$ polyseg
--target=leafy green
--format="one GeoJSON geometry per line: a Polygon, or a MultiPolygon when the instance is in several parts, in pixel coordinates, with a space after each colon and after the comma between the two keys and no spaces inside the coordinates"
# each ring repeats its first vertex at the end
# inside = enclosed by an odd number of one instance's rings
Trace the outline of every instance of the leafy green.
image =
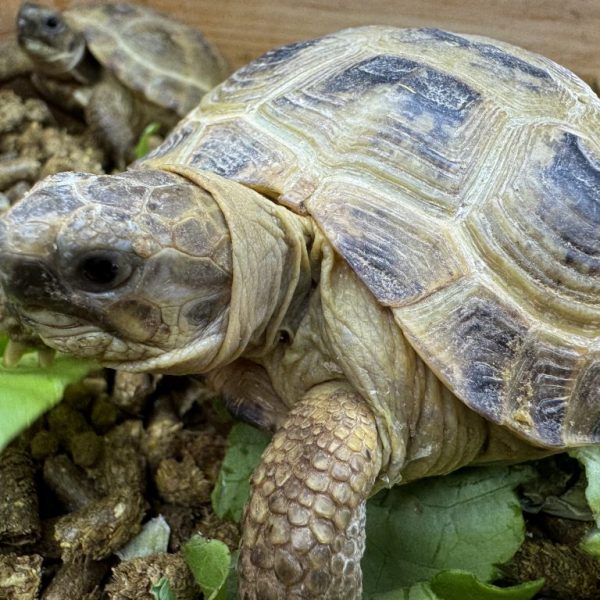
{"type": "Polygon", "coordinates": [[[450,570],[441,572],[433,577],[430,583],[432,591],[443,600],[465,600],[465,598],[473,598],[479,600],[529,600],[542,588],[544,583],[543,579],[527,582],[513,587],[503,588],[479,581],[473,574],[458,570],[450,570]]]}
{"type": "Polygon", "coordinates": [[[600,446],[589,446],[572,450],[570,454],[579,460],[584,467],[586,472],[587,482],[587,487],[585,491],[586,498],[596,521],[596,529],[589,533],[581,543],[582,549],[591,554],[596,556],[600,556],[600,446]]]}
{"type": "Polygon", "coordinates": [[[363,597],[367,600],[441,600],[432,590],[429,583],[422,582],[414,585],[407,589],[394,590],[382,593],[366,594],[363,597]]]}
{"type": "Polygon", "coordinates": [[[228,438],[229,447],[224,460],[214,489],[211,497],[214,512],[221,518],[226,518],[237,522],[241,521],[242,511],[250,493],[250,477],[270,439],[269,435],[245,424],[239,423],[232,428],[228,438]]]}
{"type": "Polygon", "coordinates": [[[238,549],[232,553],[230,569],[226,584],[226,596],[227,600],[238,600],[238,580],[236,566],[238,562],[239,553],[238,549]]]}
{"type": "MultiPolygon", "coordinates": [[[[97,365],[92,362],[65,356],[57,356],[52,367],[42,367],[38,365],[36,352],[30,352],[25,355],[17,366],[11,368],[0,366],[0,452],[4,449],[13,438],[61,400],[65,388],[68,384],[78,381],[97,365]]],[[[6,340],[0,338],[0,344],[5,348],[6,340]]]]}
{"type": "Polygon", "coordinates": [[[231,555],[227,545],[219,540],[214,539],[210,540],[205,538],[201,534],[196,534],[184,545],[182,551],[184,558],[202,591],[206,600],[225,600],[227,589],[226,582],[230,572],[231,564],[231,555]]]}
{"type": "Polygon", "coordinates": [[[523,510],[534,514],[541,512],[567,519],[582,520],[593,520],[592,513],[586,498],[585,493],[587,482],[583,471],[576,459],[562,453],[535,462],[535,476],[519,487],[520,499],[523,510]]]}
{"type": "Polygon", "coordinates": [[[469,571],[485,582],[497,575],[495,565],[509,560],[524,540],[524,524],[518,500],[512,489],[529,476],[531,471],[525,467],[511,468],[498,468],[467,469],[442,477],[423,480],[381,492],[367,504],[367,541],[365,555],[362,562],[365,592],[372,593],[398,589],[429,579],[444,569],[460,569],[469,571]]]}
{"type": "Polygon", "coordinates": [[[168,580],[166,577],[162,577],[156,585],[152,586],[150,591],[156,600],[177,600],[177,597],[175,593],[171,588],[168,580]]]}
{"type": "Polygon", "coordinates": [[[150,137],[160,131],[160,123],[156,122],[152,122],[147,125],[141,134],[138,142],[134,150],[135,159],[139,159],[145,156],[149,151],[149,141],[150,137]]]}
{"type": "Polygon", "coordinates": [[[156,554],[167,552],[171,529],[163,516],[159,515],[145,523],[140,532],[116,552],[121,560],[130,560],[134,558],[149,556],[156,554]]]}
{"type": "Polygon", "coordinates": [[[506,588],[499,587],[479,581],[475,576],[468,572],[457,570],[441,571],[428,583],[418,583],[407,589],[395,590],[383,593],[376,593],[367,597],[367,600],[530,600],[543,586],[545,580],[537,580],[506,588]]]}

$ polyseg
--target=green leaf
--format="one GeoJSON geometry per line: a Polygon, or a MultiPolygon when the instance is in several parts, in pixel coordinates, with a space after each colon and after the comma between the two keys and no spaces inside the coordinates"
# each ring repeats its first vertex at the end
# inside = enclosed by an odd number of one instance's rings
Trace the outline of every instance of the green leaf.
{"type": "Polygon", "coordinates": [[[225,596],[227,600],[238,600],[238,579],[236,566],[238,562],[239,554],[239,550],[232,552],[230,569],[226,584],[226,594],[225,596]]]}
{"type": "Polygon", "coordinates": [[[170,528],[167,522],[161,514],[144,524],[141,531],[124,546],[115,552],[122,561],[134,559],[135,558],[144,557],[167,552],[170,535],[170,528]]]}
{"type": "Polygon", "coordinates": [[[451,570],[438,573],[429,583],[418,583],[407,589],[394,590],[384,593],[378,593],[368,596],[368,600],[530,600],[542,588],[544,583],[543,579],[524,583],[516,586],[504,588],[481,582],[473,575],[464,571],[451,570]]]}
{"type": "Polygon", "coordinates": [[[196,581],[202,590],[205,600],[225,600],[227,589],[225,585],[230,571],[231,563],[231,554],[226,544],[216,539],[209,540],[196,533],[183,547],[182,552],[185,560],[193,574],[196,581]]]}
{"type": "Polygon", "coordinates": [[[586,498],[596,521],[596,529],[588,534],[582,542],[580,547],[585,551],[596,556],[600,556],[600,446],[589,446],[572,450],[569,454],[578,459],[585,469],[587,481],[587,487],[585,491],[586,498]]]}
{"type": "Polygon", "coordinates": [[[214,512],[221,518],[226,518],[237,522],[241,520],[243,508],[249,496],[250,488],[250,477],[270,439],[269,435],[245,424],[239,423],[232,428],[228,438],[228,449],[221,467],[217,481],[211,497],[214,512]]]}
{"type": "Polygon", "coordinates": [[[150,137],[160,131],[160,123],[156,122],[152,122],[147,125],[140,136],[139,140],[134,150],[135,158],[139,159],[145,156],[149,151],[149,141],[150,137]]]}
{"type": "Polygon", "coordinates": [[[525,467],[466,469],[447,476],[423,480],[381,492],[367,504],[367,537],[366,552],[362,562],[364,577],[364,589],[367,594],[381,593],[410,586],[416,583],[429,580],[442,570],[457,569],[469,571],[483,581],[491,580],[496,574],[496,565],[508,561],[520,546],[524,538],[524,524],[518,500],[513,488],[531,475],[531,470],[525,467]]]}
{"type": "Polygon", "coordinates": [[[541,579],[506,588],[499,587],[479,581],[473,574],[464,571],[450,570],[437,574],[430,583],[432,591],[443,600],[463,600],[470,598],[481,600],[530,600],[544,585],[545,580],[541,579]]]}
{"type": "Polygon", "coordinates": [[[33,423],[40,416],[60,401],[66,386],[83,378],[88,372],[98,366],[93,362],[60,355],[55,358],[54,364],[50,367],[39,367],[35,351],[25,355],[17,366],[9,368],[0,366],[0,452],[4,449],[18,434],[33,423]]]}
{"type": "Polygon", "coordinates": [[[166,577],[162,577],[157,584],[151,587],[151,592],[156,600],[177,600],[176,594],[171,590],[169,582],[166,577]]]}
{"type": "Polygon", "coordinates": [[[408,589],[394,590],[382,593],[377,593],[370,595],[365,595],[366,600],[440,600],[439,598],[432,590],[429,583],[418,583],[408,589]]]}

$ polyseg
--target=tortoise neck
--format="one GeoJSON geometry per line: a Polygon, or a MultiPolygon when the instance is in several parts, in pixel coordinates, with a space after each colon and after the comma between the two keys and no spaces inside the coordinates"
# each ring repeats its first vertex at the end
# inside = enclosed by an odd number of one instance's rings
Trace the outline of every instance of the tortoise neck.
{"type": "Polygon", "coordinates": [[[312,230],[308,219],[292,212],[245,186],[212,173],[178,165],[163,165],[162,168],[186,177],[210,193],[219,206],[229,229],[232,251],[232,284],[227,330],[220,350],[205,370],[209,370],[229,363],[241,356],[258,357],[269,352],[299,321],[311,288],[311,270],[308,251],[312,238],[312,230]]]}
{"type": "Polygon", "coordinates": [[[85,85],[90,85],[96,82],[100,79],[102,68],[96,59],[86,47],[83,52],[80,59],[74,67],[72,71],[72,77],[77,81],[85,85]]]}
{"type": "MultiPolygon", "coordinates": [[[[268,243],[272,250],[272,259],[262,264],[256,284],[270,280],[276,294],[273,298],[271,314],[265,313],[261,326],[256,329],[244,353],[248,358],[257,358],[271,352],[277,344],[291,340],[307,309],[308,301],[312,287],[312,271],[310,259],[310,248],[312,244],[313,232],[309,219],[296,214],[268,199],[263,197],[266,211],[276,226],[269,231],[268,243]]],[[[246,240],[250,249],[254,244],[252,240],[246,240]]]]}

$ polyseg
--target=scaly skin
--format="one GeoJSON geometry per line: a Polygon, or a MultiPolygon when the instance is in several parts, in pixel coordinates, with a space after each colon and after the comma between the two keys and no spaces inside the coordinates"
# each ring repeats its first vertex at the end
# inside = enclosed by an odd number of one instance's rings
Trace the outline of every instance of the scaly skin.
{"type": "Polygon", "coordinates": [[[337,600],[360,598],[362,586],[360,559],[364,551],[365,537],[364,525],[366,500],[381,466],[381,456],[374,416],[364,401],[347,383],[331,382],[314,388],[293,408],[283,426],[275,435],[253,477],[251,498],[245,512],[239,569],[240,575],[240,595],[243,600],[268,600],[314,598],[337,600]]]}

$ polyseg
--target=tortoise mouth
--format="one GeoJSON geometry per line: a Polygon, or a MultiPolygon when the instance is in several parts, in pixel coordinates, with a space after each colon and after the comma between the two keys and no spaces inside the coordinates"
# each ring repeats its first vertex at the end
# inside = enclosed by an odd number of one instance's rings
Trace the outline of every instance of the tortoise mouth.
{"type": "Polygon", "coordinates": [[[137,372],[153,372],[165,374],[180,375],[197,374],[210,370],[212,361],[221,348],[225,337],[223,333],[217,333],[197,339],[187,346],[143,357],[126,359],[120,358],[113,358],[107,355],[102,361],[104,366],[124,371],[137,372]]]}

